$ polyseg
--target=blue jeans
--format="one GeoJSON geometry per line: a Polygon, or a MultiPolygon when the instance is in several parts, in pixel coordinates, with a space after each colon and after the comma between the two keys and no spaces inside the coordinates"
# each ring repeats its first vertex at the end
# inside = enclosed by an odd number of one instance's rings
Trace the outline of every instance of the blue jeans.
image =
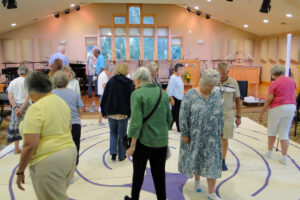
{"type": "Polygon", "coordinates": [[[110,154],[118,154],[118,156],[119,160],[124,158],[126,155],[126,151],[122,143],[123,139],[123,137],[127,134],[127,130],[128,120],[129,119],[119,120],[112,119],[108,117],[108,119],[110,130],[110,154]]]}
{"type": "Polygon", "coordinates": [[[98,82],[97,80],[93,81],[93,76],[94,77],[93,75],[88,75],[88,95],[91,96],[92,96],[92,90],[93,92],[92,86],[93,88],[93,83],[94,81],[95,87],[95,95],[97,95],[98,91],[98,90],[97,86],[98,82]]]}

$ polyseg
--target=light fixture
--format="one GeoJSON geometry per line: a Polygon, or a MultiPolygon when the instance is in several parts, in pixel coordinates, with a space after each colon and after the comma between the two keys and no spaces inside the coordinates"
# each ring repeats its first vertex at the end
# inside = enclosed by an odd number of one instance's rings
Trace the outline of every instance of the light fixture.
{"type": "Polygon", "coordinates": [[[233,0],[232,0],[228,0],[226,1],[233,2],[233,0]]]}
{"type": "Polygon", "coordinates": [[[197,6],[193,7],[197,10],[200,8],[197,6]]]}
{"type": "Polygon", "coordinates": [[[201,15],[201,11],[197,10],[196,13],[199,17],[201,15]]]}
{"type": "Polygon", "coordinates": [[[207,14],[206,15],[206,19],[210,19],[211,17],[211,15],[207,14]]]}
{"type": "Polygon", "coordinates": [[[7,8],[8,9],[13,9],[17,8],[17,4],[16,0],[2,0],[2,2],[3,6],[7,8]]]}
{"type": "Polygon", "coordinates": [[[75,8],[76,11],[79,11],[80,9],[80,5],[77,5],[75,8]]]}
{"type": "Polygon", "coordinates": [[[269,20],[268,19],[264,19],[263,22],[265,23],[269,23],[269,20]]]}
{"type": "Polygon", "coordinates": [[[69,14],[70,13],[70,9],[66,9],[64,12],[65,14],[69,14]]]}
{"type": "Polygon", "coordinates": [[[12,23],[11,26],[14,27],[16,26],[16,23],[12,23]]]}
{"type": "Polygon", "coordinates": [[[73,7],[77,6],[73,3],[69,5],[71,6],[69,7],[73,7]]]}
{"type": "Polygon", "coordinates": [[[207,2],[211,2],[213,0],[206,0],[207,2]]]}
{"type": "Polygon", "coordinates": [[[250,27],[246,24],[242,25],[245,27],[243,28],[247,28],[250,27]]]}
{"type": "Polygon", "coordinates": [[[54,14],[55,19],[56,18],[59,18],[60,16],[60,14],[58,12],[54,14]]]}
{"type": "Polygon", "coordinates": [[[291,18],[292,16],[293,15],[289,13],[285,15],[287,16],[285,17],[291,18]]]}
{"type": "Polygon", "coordinates": [[[191,12],[191,8],[189,7],[187,7],[186,10],[187,12],[191,12]]]}
{"type": "Polygon", "coordinates": [[[263,0],[260,10],[260,12],[265,13],[269,13],[271,9],[271,4],[270,6],[271,0],[263,0]]]}

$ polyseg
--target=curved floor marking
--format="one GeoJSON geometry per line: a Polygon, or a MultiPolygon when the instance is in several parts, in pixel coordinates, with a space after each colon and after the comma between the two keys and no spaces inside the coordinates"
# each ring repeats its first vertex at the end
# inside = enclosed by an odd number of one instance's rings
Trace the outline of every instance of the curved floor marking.
{"type": "Polygon", "coordinates": [[[14,191],[13,193],[12,185],[13,179],[17,169],[19,166],[19,164],[17,164],[13,170],[9,180],[9,191],[11,199],[11,200],[15,200],[14,191]]]}
{"type": "Polygon", "coordinates": [[[243,135],[243,136],[251,138],[255,140],[259,141],[259,139],[255,137],[247,135],[248,134],[244,134],[236,131],[235,133],[240,134],[238,135],[243,135]]]}
{"type": "Polygon", "coordinates": [[[222,185],[227,182],[233,178],[238,174],[240,167],[240,161],[238,157],[236,155],[232,150],[228,148],[229,152],[234,156],[237,162],[237,166],[234,172],[231,176],[224,180],[220,182],[216,188],[216,192],[217,196],[221,197],[219,193],[219,191],[222,185]]]}
{"type": "Polygon", "coordinates": [[[4,158],[6,156],[14,151],[15,150],[12,150],[8,152],[1,156],[0,159],[4,158]]]}
{"type": "Polygon", "coordinates": [[[102,157],[103,165],[104,163],[105,167],[111,170],[112,170],[112,168],[108,166],[107,162],[106,164],[106,160],[105,157],[106,159],[106,154],[107,154],[109,150],[110,149],[106,150],[102,157]]]}
{"type": "Polygon", "coordinates": [[[268,186],[271,175],[271,170],[268,162],[257,150],[241,141],[236,139],[233,139],[233,140],[238,142],[251,149],[252,150],[261,157],[265,164],[268,172],[267,176],[264,183],[262,187],[260,188],[250,196],[256,197],[254,196],[258,195],[261,192],[268,186]]]}

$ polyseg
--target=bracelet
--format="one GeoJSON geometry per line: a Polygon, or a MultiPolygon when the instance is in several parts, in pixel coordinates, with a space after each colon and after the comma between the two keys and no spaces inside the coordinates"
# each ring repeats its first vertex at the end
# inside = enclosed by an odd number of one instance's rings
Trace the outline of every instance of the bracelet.
{"type": "Polygon", "coordinates": [[[241,116],[239,115],[234,116],[237,118],[241,118],[241,116]]]}
{"type": "Polygon", "coordinates": [[[22,172],[16,172],[16,174],[17,176],[22,175],[24,175],[24,171],[22,172]]]}

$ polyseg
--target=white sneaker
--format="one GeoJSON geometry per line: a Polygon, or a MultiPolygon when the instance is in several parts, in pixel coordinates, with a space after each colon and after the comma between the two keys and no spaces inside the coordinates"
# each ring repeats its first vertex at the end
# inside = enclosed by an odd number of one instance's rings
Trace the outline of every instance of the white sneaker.
{"type": "Polygon", "coordinates": [[[102,122],[98,122],[98,125],[101,126],[105,126],[106,124],[102,122]]]}
{"type": "Polygon", "coordinates": [[[199,193],[202,192],[202,189],[200,185],[200,181],[195,181],[195,183],[194,187],[195,191],[199,193]]]}
{"type": "Polygon", "coordinates": [[[266,158],[271,159],[272,159],[272,151],[267,151],[264,155],[266,158]]]}
{"type": "Polygon", "coordinates": [[[211,200],[221,200],[221,198],[220,198],[215,194],[217,193],[211,193],[213,194],[208,194],[208,199],[211,200]]]}
{"type": "Polygon", "coordinates": [[[287,156],[282,156],[282,158],[278,161],[284,165],[287,165],[288,161],[287,163],[287,156]]]}
{"type": "Polygon", "coordinates": [[[73,178],[71,179],[69,183],[70,185],[75,183],[76,181],[79,177],[74,174],[73,178]]]}

